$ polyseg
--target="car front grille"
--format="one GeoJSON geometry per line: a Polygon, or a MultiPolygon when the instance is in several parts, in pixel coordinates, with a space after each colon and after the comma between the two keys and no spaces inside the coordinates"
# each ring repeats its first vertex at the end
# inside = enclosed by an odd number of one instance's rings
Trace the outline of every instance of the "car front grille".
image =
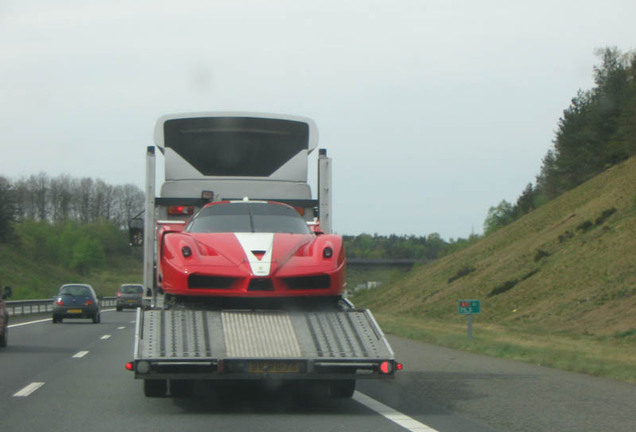
{"type": "Polygon", "coordinates": [[[285,283],[287,284],[290,289],[298,290],[307,289],[328,289],[331,284],[331,280],[329,275],[319,275],[317,276],[310,276],[294,277],[284,278],[285,283]]]}
{"type": "Polygon", "coordinates": [[[274,289],[271,279],[265,278],[255,278],[250,280],[248,287],[248,291],[273,291],[274,289]]]}
{"type": "Polygon", "coordinates": [[[188,278],[188,288],[193,289],[226,289],[230,288],[236,279],[231,277],[213,276],[192,274],[188,278]]]}

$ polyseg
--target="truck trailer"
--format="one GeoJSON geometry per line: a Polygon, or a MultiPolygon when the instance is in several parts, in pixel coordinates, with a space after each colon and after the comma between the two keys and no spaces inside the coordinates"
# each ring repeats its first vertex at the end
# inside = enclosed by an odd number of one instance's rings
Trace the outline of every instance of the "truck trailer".
{"type": "Polygon", "coordinates": [[[321,148],[317,158],[317,198],[313,198],[308,179],[308,158],[317,146],[318,135],[315,123],[306,117],[256,113],[210,112],[166,115],[158,119],[155,129],[155,145],[146,149],[146,198],[144,218],[131,221],[131,243],[144,248],[145,307],[138,308],[132,361],[125,366],[144,383],[144,394],[149,397],[191,395],[195,381],[267,380],[279,382],[299,382],[324,386],[333,397],[352,397],[357,379],[390,379],[401,369],[387,340],[370,311],[357,309],[344,297],[346,260],[341,237],[332,233],[331,160],[321,148]],[[157,197],[155,187],[157,148],[165,160],[163,183],[157,197]]]}

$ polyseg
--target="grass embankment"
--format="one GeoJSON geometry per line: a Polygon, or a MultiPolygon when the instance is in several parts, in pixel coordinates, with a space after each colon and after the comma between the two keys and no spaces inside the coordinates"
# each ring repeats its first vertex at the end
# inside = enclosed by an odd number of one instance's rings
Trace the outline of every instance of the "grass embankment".
{"type": "Polygon", "coordinates": [[[467,248],[435,262],[415,269],[406,277],[379,290],[357,293],[354,299],[356,305],[371,308],[387,332],[442,345],[569,370],[636,382],[636,158],[631,158],[467,248]],[[457,299],[481,299],[482,313],[474,317],[474,341],[468,341],[466,335],[466,318],[457,313],[457,299]]]}
{"type": "Polygon", "coordinates": [[[23,255],[20,250],[10,245],[0,245],[0,285],[13,287],[13,295],[11,300],[44,299],[53,297],[58,291],[60,285],[67,283],[86,283],[91,284],[99,295],[107,296],[114,295],[120,284],[125,283],[142,283],[142,265],[139,251],[131,250],[129,255],[111,257],[107,260],[108,264],[100,269],[94,269],[85,275],[23,255]]]}

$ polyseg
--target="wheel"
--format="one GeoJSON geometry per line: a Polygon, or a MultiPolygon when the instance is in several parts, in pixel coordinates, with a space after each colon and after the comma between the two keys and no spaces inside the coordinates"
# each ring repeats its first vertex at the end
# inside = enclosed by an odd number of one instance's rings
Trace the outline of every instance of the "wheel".
{"type": "Polygon", "coordinates": [[[354,393],[356,384],[355,379],[345,379],[341,380],[330,382],[329,392],[330,396],[337,398],[351,398],[354,393]]]}
{"type": "Polygon", "coordinates": [[[2,335],[0,338],[0,347],[6,347],[8,343],[8,327],[5,327],[2,335]]]}
{"type": "Polygon", "coordinates": [[[167,390],[167,380],[157,380],[145,379],[144,382],[144,393],[146,397],[165,397],[167,390]]]}
{"type": "Polygon", "coordinates": [[[93,323],[100,323],[101,321],[101,317],[99,313],[97,313],[93,316],[92,321],[93,319],[93,323]]]}
{"type": "Polygon", "coordinates": [[[117,312],[121,312],[122,311],[122,307],[118,306],[117,305],[116,310],[117,312]]]}
{"type": "Polygon", "coordinates": [[[64,320],[60,317],[53,316],[52,320],[53,324],[62,323],[63,321],[64,320]]]}
{"type": "Polygon", "coordinates": [[[170,392],[173,397],[178,398],[185,398],[191,396],[193,392],[193,381],[189,380],[176,380],[172,379],[174,380],[170,380],[170,392]]]}

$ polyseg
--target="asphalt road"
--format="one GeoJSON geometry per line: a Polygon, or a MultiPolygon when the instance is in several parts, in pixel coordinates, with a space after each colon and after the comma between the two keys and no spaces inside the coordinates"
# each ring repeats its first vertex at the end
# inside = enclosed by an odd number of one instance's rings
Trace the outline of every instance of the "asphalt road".
{"type": "Polygon", "coordinates": [[[11,324],[9,346],[0,350],[0,431],[168,431],[211,430],[234,431],[362,431],[475,432],[502,431],[600,431],[633,432],[636,428],[636,386],[450,350],[395,338],[391,342],[398,358],[406,367],[394,381],[359,381],[358,391],[352,400],[335,400],[293,388],[272,388],[259,385],[240,385],[216,391],[203,384],[196,388],[195,397],[187,399],[144,398],[141,385],[123,366],[131,358],[135,314],[131,311],[102,312],[102,324],[93,324],[88,320],[79,320],[53,325],[49,320],[23,325],[11,324]]]}

